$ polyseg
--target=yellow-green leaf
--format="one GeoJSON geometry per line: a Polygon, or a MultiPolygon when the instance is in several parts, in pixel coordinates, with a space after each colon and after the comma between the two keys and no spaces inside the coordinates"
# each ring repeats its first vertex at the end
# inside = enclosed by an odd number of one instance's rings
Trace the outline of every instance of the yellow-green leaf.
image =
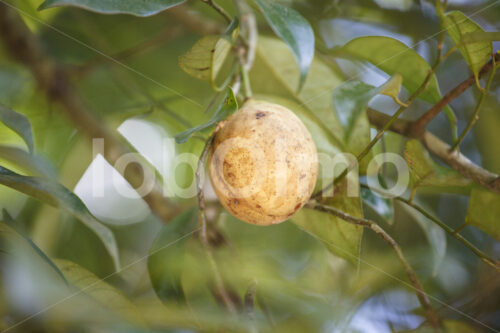
{"type": "MultiPolygon", "coordinates": [[[[353,39],[341,48],[339,55],[344,55],[369,62],[390,75],[394,75],[398,73],[403,76],[403,86],[411,93],[415,92],[425,80],[431,69],[430,65],[416,52],[398,40],[389,37],[379,36],[368,36],[353,39]]],[[[441,95],[438,87],[437,78],[433,75],[427,87],[419,97],[430,103],[435,103],[441,99],[441,95]]]]}
{"type": "Polygon", "coordinates": [[[500,222],[499,218],[500,214],[500,194],[481,189],[473,189],[470,196],[468,209],[465,220],[467,224],[472,225],[482,230],[491,236],[500,241],[500,222]]]}
{"type": "Polygon", "coordinates": [[[113,311],[124,319],[140,326],[144,326],[144,322],[139,311],[133,303],[123,295],[123,293],[106,282],[80,266],[70,261],[61,259],[55,259],[54,262],[63,274],[69,284],[75,287],[78,293],[87,295],[101,304],[113,311]]]}
{"type": "Polygon", "coordinates": [[[474,74],[477,76],[481,68],[488,62],[493,50],[491,41],[464,42],[463,38],[468,34],[478,32],[484,32],[480,26],[460,11],[453,11],[444,15],[443,20],[443,25],[459,50],[462,55],[466,60],[474,74]]]}
{"type": "Polygon", "coordinates": [[[18,134],[24,140],[31,154],[34,150],[33,136],[31,125],[27,117],[4,106],[0,104],[0,121],[4,123],[8,127],[18,134]]]}
{"type": "Polygon", "coordinates": [[[466,44],[471,43],[485,41],[500,41],[500,32],[498,31],[493,32],[479,31],[475,31],[473,32],[465,33],[462,38],[462,42],[466,44]]]}
{"type": "Polygon", "coordinates": [[[179,58],[179,67],[188,74],[198,79],[203,80],[210,81],[215,89],[218,75],[224,67],[226,60],[231,51],[232,43],[228,36],[210,35],[204,37],[197,41],[193,47],[185,54],[179,58]]]}
{"type": "MultiPolygon", "coordinates": [[[[412,95],[424,83],[431,70],[430,66],[425,59],[420,56],[417,52],[403,43],[393,38],[382,36],[367,36],[353,39],[341,48],[332,50],[333,54],[350,59],[357,59],[369,62],[383,71],[390,75],[400,74],[403,78],[403,85],[412,95]]],[[[425,101],[434,104],[438,102],[441,98],[438,82],[435,75],[432,75],[429,82],[426,87],[418,97],[425,101]]],[[[456,136],[456,118],[451,108],[447,106],[443,109],[449,121],[454,136],[456,136]]]]}
{"type": "MultiPolygon", "coordinates": [[[[355,265],[358,265],[363,231],[363,227],[350,224],[343,220],[330,214],[306,208],[304,208],[292,217],[292,221],[302,229],[321,241],[331,253],[345,259],[355,265]]],[[[327,204],[355,217],[363,217],[363,214],[360,197],[348,197],[345,192],[345,181],[340,186],[340,191],[336,192],[335,196],[326,200],[327,204]]]]}
{"type": "Polygon", "coordinates": [[[0,167],[0,184],[7,186],[53,206],[60,207],[75,217],[83,223],[97,235],[103,243],[112,259],[117,270],[119,269],[120,265],[118,248],[116,240],[112,231],[97,220],[89,211],[79,197],[65,187],[58,183],[51,180],[39,177],[35,177],[23,176],[1,166],[0,167]]]}
{"type": "Polygon", "coordinates": [[[422,146],[419,141],[415,139],[411,139],[406,143],[404,155],[409,167],[411,179],[414,188],[421,186],[455,186],[460,187],[470,185],[470,180],[466,179],[454,170],[440,166],[433,161],[426,150],[422,146]]]}

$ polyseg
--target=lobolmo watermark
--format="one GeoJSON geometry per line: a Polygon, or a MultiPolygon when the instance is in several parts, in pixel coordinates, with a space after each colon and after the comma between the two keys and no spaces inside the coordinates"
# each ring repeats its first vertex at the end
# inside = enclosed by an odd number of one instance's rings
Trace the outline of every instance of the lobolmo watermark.
{"type": "MultiPolygon", "coordinates": [[[[345,178],[345,196],[359,197],[359,166],[356,157],[352,154],[343,152],[333,153],[318,152],[317,157],[299,156],[288,147],[285,139],[279,139],[274,142],[272,164],[256,141],[238,137],[221,142],[213,152],[212,159],[215,167],[201,170],[201,181],[204,182],[208,176],[221,184],[216,190],[228,197],[236,199],[249,197],[258,193],[263,187],[272,184],[276,197],[285,196],[289,193],[304,193],[298,188],[309,185],[289,179],[318,168],[318,180],[324,187],[331,185],[322,197],[333,197],[335,192],[335,186],[331,187],[334,178],[343,173],[346,168],[351,169],[345,178]],[[236,151],[243,152],[252,166],[250,174],[245,174],[246,183],[238,187],[224,174],[226,157],[236,151]],[[294,154],[294,176],[289,172],[287,154],[294,154]]],[[[91,196],[95,198],[104,198],[103,184],[110,181],[118,194],[126,198],[144,197],[154,189],[157,182],[163,184],[163,196],[171,198],[175,197],[185,199],[195,198],[198,193],[195,175],[200,157],[192,153],[172,153],[172,147],[175,147],[175,140],[171,138],[163,138],[162,148],[158,153],[162,155],[156,159],[161,165],[153,163],[139,153],[129,153],[118,157],[113,167],[118,172],[109,177],[104,169],[104,164],[92,164],[92,177],[91,196]],[[154,171],[142,174],[152,174],[153,178],[143,177],[142,184],[136,184],[135,188],[123,186],[121,175],[130,167],[154,171]],[[190,184],[179,184],[177,172],[181,167],[184,172],[182,177],[190,180],[190,184]]],[[[393,153],[380,153],[373,156],[367,165],[366,174],[370,176],[377,175],[383,166],[392,165],[391,186],[385,189],[381,195],[388,198],[401,196],[407,189],[410,183],[410,175],[407,163],[400,155],[393,153]]],[[[105,147],[105,139],[94,139],[92,147],[93,156],[104,155],[105,147]]],[[[383,188],[378,177],[367,177],[368,186],[375,188],[383,188]]]]}

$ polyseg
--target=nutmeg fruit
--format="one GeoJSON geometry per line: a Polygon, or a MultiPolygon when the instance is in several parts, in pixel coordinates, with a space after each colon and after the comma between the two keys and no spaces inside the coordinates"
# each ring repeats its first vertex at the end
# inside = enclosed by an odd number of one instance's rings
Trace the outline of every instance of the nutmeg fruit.
{"type": "Polygon", "coordinates": [[[285,221],[298,211],[308,200],[315,186],[318,172],[318,156],[312,137],[300,119],[290,110],[280,105],[262,101],[248,100],[240,110],[228,118],[216,135],[209,154],[208,167],[211,182],[221,204],[233,215],[243,221],[258,225],[269,225],[285,221]]]}

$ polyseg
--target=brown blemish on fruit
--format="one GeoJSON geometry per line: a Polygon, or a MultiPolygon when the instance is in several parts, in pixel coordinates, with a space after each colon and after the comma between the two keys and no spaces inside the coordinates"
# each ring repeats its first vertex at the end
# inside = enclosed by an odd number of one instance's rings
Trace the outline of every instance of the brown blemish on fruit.
{"type": "Polygon", "coordinates": [[[264,112],[259,111],[258,113],[257,111],[256,115],[255,113],[256,119],[260,119],[266,116],[266,113],[264,112]]]}

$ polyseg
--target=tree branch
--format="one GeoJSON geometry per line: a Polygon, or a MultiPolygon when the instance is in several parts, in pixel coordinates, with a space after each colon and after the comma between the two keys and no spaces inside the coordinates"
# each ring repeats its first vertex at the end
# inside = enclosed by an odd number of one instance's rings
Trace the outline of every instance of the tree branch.
{"type": "MultiPolygon", "coordinates": [[[[495,192],[500,193],[500,177],[496,174],[484,169],[476,164],[459,152],[450,152],[450,146],[428,131],[424,131],[419,138],[428,151],[440,159],[465,177],[490,190],[495,192]]],[[[414,124],[410,121],[399,119],[390,126],[389,130],[405,136],[411,137],[412,125],[414,124]]],[[[368,116],[370,123],[376,127],[383,127],[391,117],[373,109],[368,109],[368,116]]]]}
{"type": "MultiPolygon", "coordinates": [[[[425,129],[428,124],[435,116],[441,112],[443,108],[447,105],[454,99],[461,95],[464,92],[471,86],[475,84],[476,80],[475,76],[472,75],[449,92],[444,96],[442,98],[438,103],[433,106],[416,121],[412,125],[411,131],[410,132],[411,136],[420,137],[423,133],[425,129]]],[[[482,68],[478,74],[478,78],[482,77],[490,71],[494,67],[494,63],[500,61],[500,53],[496,53],[492,59],[482,68]]]]}
{"type": "MultiPolygon", "coordinates": [[[[0,6],[0,40],[3,44],[7,53],[16,61],[27,67],[31,72],[40,89],[44,92],[48,99],[58,104],[60,108],[79,130],[90,138],[103,138],[105,143],[104,157],[113,165],[123,155],[132,152],[120,139],[118,135],[105,126],[105,123],[89,110],[77,92],[64,68],[60,66],[47,56],[35,36],[28,28],[20,16],[13,7],[2,2],[0,6]]],[[[141,167],[139,163],[130,163],[123,173],[124,178],[136,189],[145,182],[153,183],[153,190],[144,195],[144,199],[153,213],[166,223],[178,212],[175,207],[163,194],[162,186],[156,182],[154,172],[141,167]]]]}
{"type": "Polygon", "coordinates": [[[307,203],[305,207],[313,209],[336,216],[349,223],[362,226],[371,230],[381,237],[381,238],[393,248],[407,275],[417,294],[417,296],[423,308],[426,312],[426,315],[429,321],[434,328],[439,328],[440,324],[439,319],[432,306],[429,299],[422,286],[417,276],[403,254],[402,250],[396,241],[383,229],[376,223],[367,219],[354,217],[332,207],[321,204],[313,200],[312,200],[307,203]]]}

